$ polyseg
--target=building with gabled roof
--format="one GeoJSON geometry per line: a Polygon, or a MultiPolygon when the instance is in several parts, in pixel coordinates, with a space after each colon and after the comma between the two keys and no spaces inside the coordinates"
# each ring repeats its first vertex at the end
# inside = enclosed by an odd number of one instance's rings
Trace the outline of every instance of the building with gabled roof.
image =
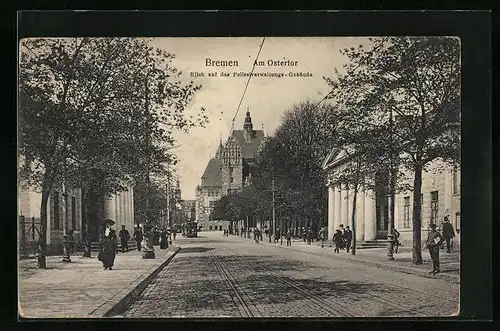
{"type": "Polygon", "coordinates": [[[243,130],[233,130],[225,143],[221,140],[214,158],[210,159],[201,178],[200,183],[196,189],[196,218],[197,222],[201,223],[204,230],[220,230],[227,228],[227,224],[219,220],[211,220],[210,215],[217,200],[226,195],[239,191],[243,187],[250,184],[252,176],[255,159],[265,139],[265,135],[263,130],[254,130],[249,110],[246,114],[243,130]]]}

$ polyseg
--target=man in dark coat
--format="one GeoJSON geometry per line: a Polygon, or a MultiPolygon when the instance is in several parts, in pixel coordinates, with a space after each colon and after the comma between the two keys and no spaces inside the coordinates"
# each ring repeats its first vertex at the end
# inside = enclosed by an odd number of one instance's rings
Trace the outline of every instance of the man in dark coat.
{"type": "Polygon", "coordinates": [[[453,227],[449,220],[448,216],[445,216],[444,221],[442,225],[443,236],[446,242],[447,249],[447,253],[451,253],[452,248],[450,243],[451,241],[455,236],[455,232],[453,227]]]}
{"type": "Polygon", "coordinates": [[[100,239],[100,249],[99,258],[102,262],[105,270],[112,270],[117,249],[117,239],[115,230],[111,229],[111,227],[115,222],[110,219],[105,219],[105,229],[102,231],[100,239]]]}
{"type": "Polygon", "coordinates": [[[440,272],[439,257],[439,248],[444,240],[443,236],[436,230],[436,226],[435,222],[430,224],[431,231],[429,232],[426,244],[429,250],[430,256],[433,262],[433,270],[428,273],[436,275],[435,274],[440,272]]]}
{"type": "Polygon", "coordinates": [[[352,242],[352,237],[353,239],[352,232],[349,226],[346,226],[343,236],[345,241],[346,246],[346,250],[348,254],[349,252],[349,250],[351,246],[352,242]]]}
{"type": "Polygon", "coordinates": [[[339,251],[341,247],[342,243],[342,234],[341,230],[337,229],[332,239],[332,242],[333,240],[335,247],[334,245],[334,252],[339,253],[339,251]]]}
{"type": "Polygon", "coordinates": [[[137,244],[137,250],[140,251],[141,251],[141,243],[143,239],[143,234],[141,229],[139,225],[135,228],[134,234],[133,235],[135,240],[137,244]]]}
{"type": "Polygon", "coordinates": [[[130,235],[125,225],[122,225],[122,228],[119,233],[120,240],[122,252],[128,252],[128,242],[130,238],[130,235]]]}
{"type": "Polygon", "coordinates": [[[168,233],[166,229],[162,228],[160,233],[160,237],[159,241],[160,245],[160,249],[164,249],[168,248],[168,233]]]}

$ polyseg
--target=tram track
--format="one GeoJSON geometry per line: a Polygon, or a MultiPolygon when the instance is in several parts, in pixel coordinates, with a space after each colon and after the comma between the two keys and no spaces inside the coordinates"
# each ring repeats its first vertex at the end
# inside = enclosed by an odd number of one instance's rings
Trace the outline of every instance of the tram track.
{"type": "Polygon", "coordinates": [[[210,255],[215,267],[222,279],[226,287],[229,292],[234,304],[238,309],[240,313],[243,317],[262,317],[262,314],[258,308],[255,304],[249,297],[249,296],[236,279],[223,263],[220,260],[214,251],[210,249],[210,255]]]}
{"type": "MultiPolygon", "coordinates": [[[[410,292],[429,297],[433,297],[440,300],[459,305],[459,300],[450,299],[444,296],[437,295],[429,292],[417,290],[413,288],[405,286],[394,284],[395,283],[384,282],[384,286],[389,286],[396,289],[403,289],[410,292]]],[[[310,255],[315,255],[315,256],[319,255],[331,258],[336,258],[325,253],[309,252],[301,250],[299,251],[303,253],[310,255]]],[[[382,280],[379,278],[369,277],[364,274],[359,274],[360,277],[370,281],[380,282],[382,280]]],[[[276,246],[279,248],[284,249],[284,247],[276,246]]],[[[341,261],[345,261],[344,259],[341,261]]]]}
{"type": "MultiPolygon", "coordinates": [[[[270,277],[280,283],[292,287],[305,296],[308,300],[312,297],[315,305],[319,305],[323,309],[327,309],[336,316],[357,317],[364,317],[368,315],[364,311],[342,303],[342,298],[335,296],[327,300],[318,298],[314,298],[314,294],[310,291],[300,287],[281,276],[278,276],[275,271],[271,271],[255,263],[248,263],[255,266],[255,270],[263,272],[270,277]]],[[[383,282],[383,286],[393,288],[399,291],[403,290],[417,294],[421,297],[417,300],[412,300],[412,305],[418,305],[418,303],[425,303],[429,296],[436,298],[438,302],[445,301],[458,305],[458,301],[423,291],[416,290],[412,288],[391,283],[383,282]]],[[[358,295],[354,298],[371,300],[379,302],[386,307],[390,307],[396,311],[400,311],[407,303],[392,299],[385,298],[379,295],[374,294],[358,295]]],[[[377,283],[380,282],[380,279],[366,276],[367,275],[358,275],[363,279],[377,283]]],[[[417,312],[410,311],[406,309],[405,315],[409,317],[418,316],[417,312]]],[[[244,257],[245,256],[234,250],[224,246],[224,248],[234,254],[244,257]]]]}
{"type": "MultiPolygon", "coordinates": [[[[345,305],[338,302],[333,303],[315,296],[313,292],[303,288],[279,275],[275,272],[261,266],[256,263],[248,262],[247,264],[255,267],[254,269],[248,268],[252,270],[257,270],[263,273],[276,282],[287,287],[291,287],[306,300],[320,309],[328,312],[333,317],[354,317],[363,316],[366,314],[361,311],[353,311],[352,307],[350,308],[345,305]]],[[[242,257],[244,256],[238,252],[231,249],[224,245],[220,245],[233,254],[242,257]]]]}

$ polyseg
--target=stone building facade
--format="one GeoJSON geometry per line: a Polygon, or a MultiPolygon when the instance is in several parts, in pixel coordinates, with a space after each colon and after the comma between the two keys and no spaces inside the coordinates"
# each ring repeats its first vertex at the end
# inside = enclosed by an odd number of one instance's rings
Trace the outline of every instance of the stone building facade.
{"type": "MultiPolygon", "coordinates": [[[[62,251],[62,240],[65,226],[69,230],[73,230],[75,242],[81,240],[82,236],[82,224],[81,193],[81,189],[68,189],[65,196],[61,188],[55,188],[49,198],[47,205],[47,234],[46,241],[48,254],[55,254],[62,251]]],[[[18,212],[20,217],[18,231],[18,240],[20,245],[20,249],[32,254],[39,238],[38,232],[41,224],[40,211],[42,194],[38,192],[21,188],[18,198],[18,212]]]]}
{"type": "MultiPolygon", "coordinates": [[[[422,205],[422,238],[424,238],[430,222],[434,222],[440,227],[444,216],[448,216],[455,229],[460,233],[460,170],[436,161],[422,174],[422,194],[420,198],[422,205]]],[[[341,171],[349,162],[348,154],[343,150],[335,148],[324,161],[323,168],[328,174],[328,237],[331,239],[335,230],[342,224],[352,226],[353,198],[353,191],[348,185],[335,181],[335,174],[341,171]]],[[[361,189],[357,194],[356,211],[356,240],[360,242],[381,239],[386,240],[388,231],[389,204],[386,190],[382,189],[377,191],[361,189]]],[[[395,199],[395,226],[401,234],[400,241],[407,245],[412,245],[412,233],[413,191],[407,191],[396,194],[395,199]]],[[[412,181],[413,173],[406,173],[405,180],[412,181]]],[[[459,240],[459,235],[455,238],[459,240]]]]}
{"type": "Polygon", "coordinates": [[[256,157],[265,139],[264,130],[253,130],[252,118],[247,110],[243,130],[233,130],[230,136],[224,144],[221,141],[214,158],[210,160],[201,178],[200,184],[196,188],[196,218],[197,222],[201,223],[203,230],[227,229],[229,225],[227,221],[216,220],[212,220],[210,216],[216,201],[224,196],[239,191],[243,186],[251,184],[252,172],[252,168],[256,157]]]}
{"type": "MultiPolygon", "coordinates": [[[[88,230],[92,241],[98,241],[103,227],[103,219],[110,218],[116,222],[114,228],[119,231],[123,223],[132,234],[134,224],[133,201],[133,186],[129,185],[128,191],[118,192],[109,198],[98,196],[92,197],[87,215],[84,215],[82,203],[82,189],[68,189],[66,197],[62,188],[58,187],[53,190],[49,197],[47,208],[47,254],[57,254],[62,253],[62,242],[64,229],[73,230],[74,239],[77,246],[81,243],[85,226],[84,217],[88,217],[88,230]]],[[[28,247],[29,254],[33,254],[33,247],[38,240],[38,235],[32,236],[33,227],[40,228],[40,216],[41,194],[32,190],[20,189],[18,197],[18,210],[20,218],[18,232],[18,239],[20,246],[28,247]]]]}

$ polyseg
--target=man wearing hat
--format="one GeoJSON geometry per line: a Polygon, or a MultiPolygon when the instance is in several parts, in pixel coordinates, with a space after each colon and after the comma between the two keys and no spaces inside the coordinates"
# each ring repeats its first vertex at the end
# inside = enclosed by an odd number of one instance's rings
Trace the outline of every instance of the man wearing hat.
{"type": "Polygon", "coordinates": [[[439,248],[444,240],[443,236],[436,230],[436,226],[435,222],[430,224],[431,231],[429,232],[426,244],[429,250],[430,256],[433,262],[433,270],[428,273],[436,275],[435,274],[440,272],[439,259],[439,248]]]}
{"type": "Polygon", "coordinates": [[[449,217],[445,215],[444,220],[444,221],[442,225],[443,229],[443,236],[446,242],[447,249],[447,253],[451,253],[452,245],[450,244],[451,240],[455,237],[455,233],[454,229],[452,225],[449,221],[449,217]]]}
{"type": "Polygon", "coordinates": [[[115,230],[110,227],[116,223],[112,220],[107,218],[104,222],[106,228],[102,231],[100,241],[100,252],[98,257],[100,261],[102,261],[105,270],[112,270],[117,249],[117,239],[115,230]]]}
{"type": "Polygon", "coordinates": [[[128,252],[128,242],[130,238],[130,235],[125,225],[122,225],[122,228],[119,234],[121,244],[122,252],[128,252]]]}

